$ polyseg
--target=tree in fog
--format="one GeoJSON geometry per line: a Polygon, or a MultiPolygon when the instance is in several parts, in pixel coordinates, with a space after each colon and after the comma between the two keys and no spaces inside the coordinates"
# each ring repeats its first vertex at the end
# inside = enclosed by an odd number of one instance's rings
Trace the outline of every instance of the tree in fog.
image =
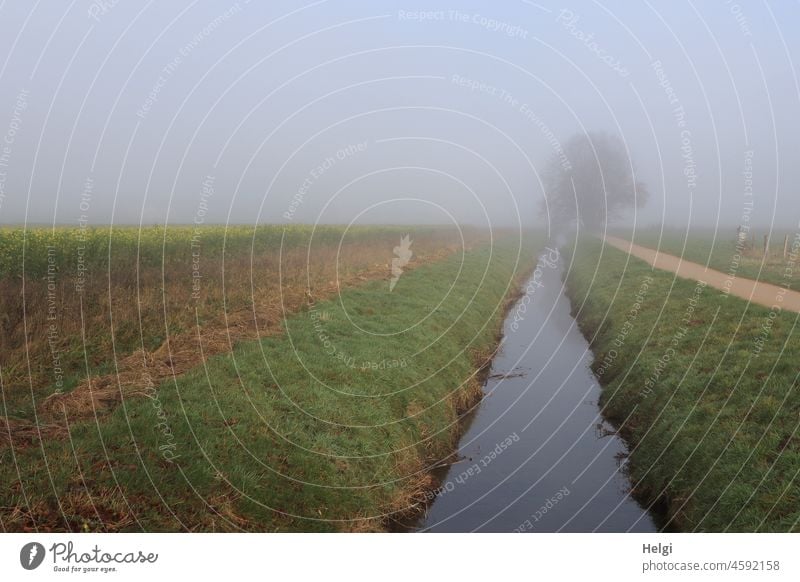
{"type": "Polygon", "coordinates": [[[648,193],[645,185],[635,180],[632,162],[621,139],[613,134],[591,132],[572,136],[564,145],[563,152],[551,159],[543,174],[545,197],[542,207],[553,228],[576,226],[594,232],[601,231],[606,223],[625,214],[629,210],[645,203],[648,193]]]}

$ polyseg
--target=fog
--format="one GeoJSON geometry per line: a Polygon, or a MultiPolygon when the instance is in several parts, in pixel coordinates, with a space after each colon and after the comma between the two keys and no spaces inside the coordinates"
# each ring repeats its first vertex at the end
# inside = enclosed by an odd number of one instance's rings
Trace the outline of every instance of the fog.
{"type": "Polygon", "coordinates": [[[796,228],[800,215],[798,141],[800,93],[794,60],[798,54],[797,3],[675,2],[439,2],[134,2],[37,2],[4,2],[0,17],[0,223],[56,224],[101,223],[452,223],[500,226],[541,224],[542,173],[549,160],[563,156],[562,144],[576,133],[599,130],[620,135],[650,196],[647,204],[625,219],[640,225],[729,226],[743,222],[796,228]]]}

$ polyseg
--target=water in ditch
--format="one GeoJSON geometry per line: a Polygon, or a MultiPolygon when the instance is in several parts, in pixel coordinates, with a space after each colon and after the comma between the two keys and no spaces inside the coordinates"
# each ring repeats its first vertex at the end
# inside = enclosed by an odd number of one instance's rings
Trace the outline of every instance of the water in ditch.
{"type": "Polygon", "coordinates": [[[625,471],[626,445],[603,418],[598,403],[600,387],[589,367],[593,356],[571,313],[569,299],[564,295],[561,277],[563,266],[555,250],[544,251],[520,301],[510,309],[504,325],[504,339],[485,386],[485,398],[466,422],[457,460],[438,475],[441,481],[431,506],[415,528],[421,531],[458,532],[476,531],[495,532],[529,531],[534,532],[648,532],[657,530],[653,517],[630,495],[630,485],[625,471]]]}

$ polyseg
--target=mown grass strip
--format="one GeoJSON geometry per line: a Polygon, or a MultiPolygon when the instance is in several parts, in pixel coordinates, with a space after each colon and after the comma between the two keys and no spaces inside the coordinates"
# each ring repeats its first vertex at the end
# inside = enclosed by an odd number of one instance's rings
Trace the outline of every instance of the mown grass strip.
{"type": "Polygon", "coordinates": [[[605,414],[616,422],[632,446],[629,467],[636,492],[648,503],[659,504],[670,527],[692,531],[798,531],[800,516],[800,392],[798,388],[800,349],[797,315],[754,305],[652,268],[643,262],[593,239],[580,240],[566,284],[580,325],[595,354],[594,370],[604,386],[602,403],[605,414]]]}
{"type": "Polygon", "coordinates": [[[430,481],[426,464],[451,452],[458,432],[458,414],[481,394],[475,366],[493,350],[502,321],[503,307],[522,270],[531,263],[532,247],[520,249],[518,241],[504,241],[405,272],[391,293],[386,280],[343,291],[336,300],[319,302],[285,321],[286,334],[240,344],[231,354],[213,356],[202,366],[152,389],[146,398],[128,399],[108,417],[71,426],[69,440],[52,440],[22,449],[0,450],[0,478],[7,485],[0,494],[0,517],[6,530],[196,530],[315,531],[380,529],[416,504],[430,481]],[[45,471],[45,455],[50,466],[53,488],[45,471]]]}

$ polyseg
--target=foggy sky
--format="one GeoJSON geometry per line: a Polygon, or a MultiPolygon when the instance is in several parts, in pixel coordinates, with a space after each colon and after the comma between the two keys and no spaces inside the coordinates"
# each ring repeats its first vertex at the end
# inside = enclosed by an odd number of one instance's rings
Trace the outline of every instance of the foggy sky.
{"type": "Polygon", "coordinates": [[[603,129],[621,135],[652,198],[634,217],[638,224],[739,224],[746,212],[751,223],[796,227],[799,219],[800,92],[796,70],[800,5],[786,2],[572,2],[366,1],[172,2],[11,0],[0,6],[0,223],[246,223],[264,222],[536,224],[543,167],[572,133],[603,129]]]}

